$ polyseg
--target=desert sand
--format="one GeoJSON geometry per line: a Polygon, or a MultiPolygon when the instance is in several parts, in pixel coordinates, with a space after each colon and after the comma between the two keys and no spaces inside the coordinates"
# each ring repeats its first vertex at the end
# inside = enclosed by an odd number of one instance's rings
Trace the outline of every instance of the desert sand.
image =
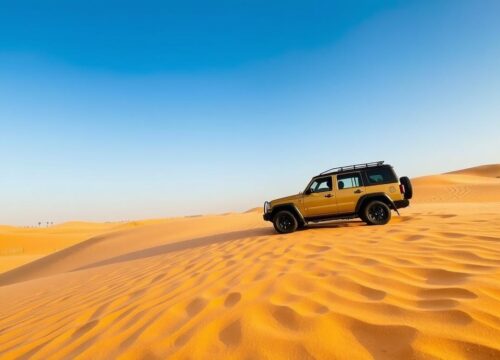
{"type": "Polygon", "coordinates": [[[113,231],[122,228],[129,227],[130,223],[125,224],[113,223],[97,223],[72,222],[54,226],[47,226],[44,224],[38,227],[26,228],[10,226],[0,226],[0,273],[7,271],[25,264],[78,243],[95,235],[113,231]]]}
{"type": "Polygon", "coordinates": [[[244,213],[168,219],[115,224],[66,224],[46,229],[0,228],[2,249],[24,248],[23,253],[2,254],[0,274],[0,358],[67,359],[157,359],[171,358],[190,359],[459,359],[500,359],[500,177],[500,164],[414,179],[415,200],[386,226],[370,227],[357,220],[315,225],[306,230],[287,235],[275,234],[272,225],[261,220],[261,209],[244,213]],[[7,262],[9,256],[28,256],[7,262]]]}

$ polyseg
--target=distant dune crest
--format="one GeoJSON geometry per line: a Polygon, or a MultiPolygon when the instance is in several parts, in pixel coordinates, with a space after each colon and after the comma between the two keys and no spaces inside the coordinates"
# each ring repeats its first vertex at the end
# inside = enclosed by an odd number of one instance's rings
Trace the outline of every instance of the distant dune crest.
{"type": "Polygon", "coordinates": [[[445,174],[457,174],[470,175],[488,177],[496,178],[500,178],[500,164],[490,164],[488,165],[484,165],[465,169],[453,171],[445,174]]]}
{"type": "Polygon", "coordinates": [[[416,187],[414,199],[417,202],[465,202],[469,203],[476,202],[500,202],[500,164],[492,164],[469,168],[442,174],[421,177],[411,180],[416,187]]]}

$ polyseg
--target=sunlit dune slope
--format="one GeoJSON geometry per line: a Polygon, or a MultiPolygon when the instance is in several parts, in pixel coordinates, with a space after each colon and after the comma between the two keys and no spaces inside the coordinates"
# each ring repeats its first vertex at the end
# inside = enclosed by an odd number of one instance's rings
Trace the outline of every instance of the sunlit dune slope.
{"type": "Polygon", "coordinates": [[[483,166],[457,171],[445,174],[428,176],[412,179],[412,182],[415,187],[415,196],[414,201],[419,202],[500,202],[500,165],[486,165],[483,166]]]}
{"type": "Polygon", "coordinates": [[[457,174],[470,175],[488,177],[496,178],[500,178],[500,164],[491,164],[489,165],[484,165],[451,172],[447,173],[449,174],[457,174]]]}
{"type": "MultiPolygon", "coordinates": [[[[69,222],[57,225],[46,227],[43,226],[35,228],[7,226],[0,226],[0,273],[5,272],[44,257],[48,255],[62,250],[86,240],[92,239],[89,243],[96,241],[96,237],[102,235],[134,228],[168,222],[171,219],[151,219],[147,220],[120,222],[95,223],[87,222],[69,222]]],[[[44,263],[50,263],[52,258],[48,259],[44,259],[44,263]]],[[[83,245],[78,248],[86,247],[88,245],[83,245]]],[[[40,270],[44,273],[48,269],[40,270]]],[[[68,251],[71,253],[75,249],[68,251]]]]}
{"type": "Polygon", "coordinates": [[[0,226],[0,273],[22,265],[49,254],[75,244],[97,234],[112,231],[121,228],[127,228],[129,225],[116,223],[96,223],[72,222],[54,226],[34,228],[27,228],[8,226],[0,226]]]}
{"type": "Polygon", "coordinates": [[[288,235],[275,234],[270,224],[262,221],[259,210],[246,213],[161,220],[99,235],[26,265],[0,275],[0,355],[5,358],[161,359],[168,358],[193,359],[344,359],[495,359],[500,358],[500,203],[491,200],[499,190],[494,183],[488,183],[493,191],[488,201],[483,201],[480,175],[449,174],[415,180],[415,193],[422,198],[405,209],[386,226],[371,227],[357,221],[322,224],[288,235]],[[460,198],[433,198],[434,185],[445,191],[450,185],[449,176],[465,176],[468,186],[480,186],[460,198]]]}
{"type": "Polygon", "coordinates": [[[177,242],[181,240],[189,240],[193,243],[202,242],[206,238],[212,236],[218,237],[220,233],[232,230],[236,232],[243,231],[250,226],[264,225],[255,212],[251,212],[249,217],[242,214],[215,216],[176,218],[153,222],[149,221],[136,223],[136,228],[130,230],[130,225],[126,225],[129,229],[123,229],[102,235],[98,235],[65,249],[0,275],[0,285],[27,280],[82,268],[101,263],[130,260],[137,256],[142,256],[143,252],[150,255],[155,255],[156,251],[160,251],[162,245],[167,245],[172,242],[177,242]]]}

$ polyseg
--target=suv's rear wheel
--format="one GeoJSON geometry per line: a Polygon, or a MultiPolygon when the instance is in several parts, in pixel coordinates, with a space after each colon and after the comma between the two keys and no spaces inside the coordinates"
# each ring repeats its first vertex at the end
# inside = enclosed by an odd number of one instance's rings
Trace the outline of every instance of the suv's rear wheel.
{"type": "Polygon", "coordinates": [[[366,221],[367,224],[372,225],[382,225],[386,224],[390,221],[391,217],[391,211],[387,204],[383,202],[379,201],[372,201],[366,205],[362,211],[361,218],[366,221]]]}
{"type": "Polygon", "coordinates": [[[295,231],[298,227],[298,222],[294,215],[290,212],[285,210],[281,210],[275,215],[273,219],[273,224],[277,232],[282,233],[290,233],[295,231]]]}

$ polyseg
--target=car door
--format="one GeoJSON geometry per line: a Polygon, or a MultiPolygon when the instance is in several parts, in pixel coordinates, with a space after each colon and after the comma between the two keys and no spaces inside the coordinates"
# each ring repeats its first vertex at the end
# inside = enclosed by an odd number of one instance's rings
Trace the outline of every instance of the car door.
{"type": "Polygon", "coordinates": [[[326,177],[317,178],[312,181],[304,193],[303,200],[303,206],[304,216],[309,218],[324,215],[335,214],[337,206],[335,195],[333,189],[333,180],[332,176],[324,176],[326,177]]]}
{"type": "Polygon", "coordinates": [[[337,208],[338,212],[343,214],[346,213],[354,213],[358,201],[361,196],[363,196],[365,189],[359,172],[353,172],[351,173],[343,174],[335,176],[335,181],[337,208]]]}

